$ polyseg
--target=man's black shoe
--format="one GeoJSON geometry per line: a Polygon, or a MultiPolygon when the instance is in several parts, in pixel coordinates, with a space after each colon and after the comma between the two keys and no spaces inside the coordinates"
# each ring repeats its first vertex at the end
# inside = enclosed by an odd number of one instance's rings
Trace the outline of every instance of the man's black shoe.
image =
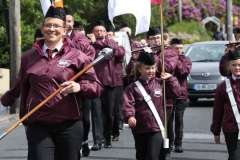
{"type": "Polygon", "coordinates": [[[84,157],[88,157],[89,153],[90,155],[90,150],[88,144],[89,143],[86,143],[82,145],[82,154],[84,157]]]}
{"type": "Polygon", "coordinates": [[[92,148],[91,149],[92,151],[96,151],[101,150],[101,145],[99,144],[94,144],[92,148]]]}
{"type": "Polygon", "coordinates": [[[119,137],[118,139],[118,136],[113,136],[112,139],[112,141],[118,141],[119,137]]]}
{"type": "Polygon", "coordinates": [[[105,143],[104,146],[104,148],[112,148],[112,147],[111,143],[105,143]]]}
{"type": "Polygon", "coordinates": [[[175,146],[175,152],[182,153],[183,151],[182,147],[180,146],[175,146]]]}

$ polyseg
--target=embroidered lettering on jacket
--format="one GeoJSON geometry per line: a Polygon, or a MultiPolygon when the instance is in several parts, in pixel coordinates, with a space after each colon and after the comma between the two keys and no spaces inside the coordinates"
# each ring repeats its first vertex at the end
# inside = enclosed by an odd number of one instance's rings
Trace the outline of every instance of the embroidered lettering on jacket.
{"type": "Polygon", "coordinates": [[[155,89],[153,92],[155,97],[159,97],[162,96],[162,90],[160,89],[155,89]]]}
{"type": "Polygon", "coordinates": [[[57,66],[62,67],[66,67],[70,66],[70,60],[59,60],[57,64],[57,66]]]}

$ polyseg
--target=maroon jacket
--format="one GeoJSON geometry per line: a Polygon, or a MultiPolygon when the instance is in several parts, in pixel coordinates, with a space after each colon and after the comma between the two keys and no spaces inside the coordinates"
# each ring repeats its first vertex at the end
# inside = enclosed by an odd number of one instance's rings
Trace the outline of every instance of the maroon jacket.
{"type": "Polygon", "coordinates": [[[139,43],[138,43],[133,40],[131,40],[131,44],[132,50],[134,50],[141,47],[139,43]]]}
{"type": "MultiPolygon", "coordinates": [[[[174,74],[174,72],[176,68],[178,61],[178,54],[173,50],[169,48],[165,48],[164,53],[165,60],[164,58],[165,64],[165,72],[172,74],[174,74]]],[[[157,71],[156,76],[160,76],[160,74],[162,71],[162,52],[161,54],[159,50],[156,54],[157,55],[158,55],[156,59],[157,65],[157,71]]],[[[169,107],[173,107],[173,99],[167,99],[166,102],[166,106],[169,107]]],[[[166,89],[167,91],[167,88],[166,89]]]]}
{"type": "MultiPolygon", "coordinates": [[[[135,134],[143,133],[156,132],[160,131],[160,130],[154,116],[149,107],[147,103],[144,99],[142,94],[139,89],[134,82],[126,88],[124,95],[124,101],[122,109],[123,111],[123,115],[125,123],[128,123],[128,119],[131,117],[135,117],[137,122],[135,127],[132,128],[132,133],[135,134]]],[[[147,84],[147,81],[141,78],[139,80],[145,89],[148,94],[150,95],[153,102],[159,115],[164,125],[164,108],[162,104],[163,104],[163,93],[162,89],[163,87],[163,83],[162,79],[153,77],[147,84]]],[[[179,96],[180,94],[180,87],[176,77],[171,76],[167,81],[166,79],[166,85],[168,88],[166,91],[166,97],[169,98],[175,98],[179,96]]]]}
{"type": "MultiPolygon", "coordinates": [[[[23,55],[21,59],[20,76],[21,83],[20,84],[21,100],[20,109],[20,119],[44,100],[60,87],[58,86],[66,81],[70,79],[80,71],[90,64],[90,60],[85,54],[78,50],[70,47],[68,42],[65,41],[61,49],[55,57],[50,61],[47,58],[42,51],[42,47],[44,43],[44,39],[34,44],[34,48],[28,51],[23,55]]],[[[90,99],[92,99],[100,96],[101,92],[103,89],[101,85],[96,76],[94,69],[92,67],[76,80],[80,85],[81,89],[78,93],[66,94],[60,94],[60,92],[26,120],[23,124],[36,123],[40,123],[48,125],[57,124],[69,120],[77,120],[82,118],[81,112],[82,106],[80,97],[90,99]]]]}
{"type": "Polygon", "coordinates": [[[20,97],[20,77],[18,77],[14,82],[10,89],[10,90],[7,91],[1,98],[1,102],[3,106],[10,106],[14,103],[16,99],[20,97]]]}
{"type": "Polygon", "coordinates": [[[227,70],[228,55],[229,54],[224,54],[221,59],[219,65],[219,70],[221,75],[225,77],[227,77],[231,75],[230,71],[227,70]]]}
{"type": "Polygon", "coordinates": [[[80,33],[77,33],[73,30],[72,29],[71,35],[68,37],[71,41],[70,46],[77,49],[81,51],[88,56],[91,60],[92,61],[94,60],[96,52],[92,45],[89,44],[89,42],[88,38],[84,35],[80,33]]]}
{"type": "MultiPolygon", "coordinates": [[[[224,80],[223,82],[218,85],[215,96],[214,104],[212,122],[210,131],[215,135],[220,135],[221,129],[222,128],[223,133],[232,132],[238,132],[238,128],[236,120],[234,114],[232,110],[232,107],[229,99],[228,94],[226,91],[226,85],[224,80]]],[[[239,96],[240,90],[240,83],[236,83],[231,77],[230,79],[231,85],[233,90],[233,94],[235,98],[236,103],[239,104],[236,106],[239,106],[240,102],[240,94],[239,96]]]]}
{"type": "Polygon", "coordinates": [[[176,67],[175,69],[174,76],[176,76],[181,87],[181,95],[176,99],[188,99],[188,90],[187,81],[187,77],[190,73],[192,68],[192,63],[189,57],[182,55],[183,56],[179,56],[178,62],[176,67]]]}
{"type": "Polygon", "coordinates": [[[102,41],[99,40],[92,44],[95,49],[97,54],[96,53],[96,59],[99,55],[100,51],[104,49],[105,48],[109,48],[113,49],[113,57],[109,60],[103,60],[99,63],[94,66],[95,70],[100,81],[104,86],[115,87],[124,85],[123,84],[123,68],[122,63],[124,59],[125,51],[125,49],[117,44],[116,42],[110,39],[104,39],[106,40],[102,41]]]}
{"type": "MultiPolygon", "coordinates": [[[[69,38],[68,42],[72,48],[75,48],[81,51],[87,55],[90,59],[92,61],[94,60],[95,56],[96,53],[94,48],[89,43],[89,41],[87,37],[82,34],[78,33],[76,33],[73,29],[70,37],[67,37],[68,40],[69,38]]],[[[14,100],[20,97],[20,78],[19,76],[11,87],[9,91],[8,91],[1,97],[1,101],[2,105],[6,106],[10,106],[16,101],[14,100]]]]}

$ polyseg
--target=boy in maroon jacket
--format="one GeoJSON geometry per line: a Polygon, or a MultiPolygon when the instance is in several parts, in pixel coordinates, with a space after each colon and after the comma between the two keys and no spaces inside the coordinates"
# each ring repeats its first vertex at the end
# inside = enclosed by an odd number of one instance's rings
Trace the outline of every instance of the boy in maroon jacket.
{"type": "Polygon", "coordinates": [[[182,146],[183,132],[183,126],[184,128],[183,120],[184,112],[186,108],[187,105],[186,102],[188,98],[187,78],[187,77],[190,73],[192,67],[192,63],[189,57],[185,56],[183,51],[183,47],[182,40],[178,38],[173,38],[170,44],[172,49],[177,53],[178,53],[178,60],[177,65],[175,69],[174,75],[176,76],[181,87],[181,95],[176,99],[175,106],[175,138],[174,142],[175,146],[175,152],[183,152],[182,146]]]}

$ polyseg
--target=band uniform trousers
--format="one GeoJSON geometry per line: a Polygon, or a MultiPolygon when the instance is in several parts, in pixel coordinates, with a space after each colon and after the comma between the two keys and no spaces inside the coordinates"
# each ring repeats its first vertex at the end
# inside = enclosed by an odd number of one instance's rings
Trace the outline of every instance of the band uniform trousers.
{"type": "Polygon", "coordinates": [[[229,156],[228,160],[240,160],[240,140],[238,140],[238,132],[231,132],[227,133],[224,133],[226,143],[228,151],[229,156]]]}
{"type": "Polygon", "coordinates": [[[180,146],[178,145],[182,146],[183,133],[183,129],[184,125],[183,120],[184,112],[186,108],[187,102],[186,104],[186,99],[177,99],[175,105],[175,146],[180,146]]]}
{"type": "Polygon", "coordinates": [[[116,88],[116,103],[114,104],[118,105],[114,107],[114,114],[113,123],[112,132],[112,136],[117,137],[118,137],[120,133],[119,130],[120,124],[123,124],[122,106],[123,100],[123,87],[121,86],[117,87],[116,88]]]}
{"type": "Polygon", "coordinates": [[[83,104],[82,111],[84,134],[83,138],[83,142],[84,142],[89,139],[88,138],[89,133],[91,124],[90,123],[90,115],[91,115],[92,129],[92,133],[94,144],[100,144],[101,146],[103,135],[103,125],[102,116],[101,99],[99,98],[97,98],[92,100],[84,99],[83,100],[83,104]],[[90,113],[91,111],[91,114],[90,113]]]}
{"type": "Polygon", "coordinates": [[[29,124],[27,133],[30,159],[35,160],[54,160],[54,156],[55,152],[58,160],[79,160],[81,156],[79,151],[81,150],[83,135],[83,125],[81,120],[73,120],[71,121],[66,121],[59,124],[53,125],[48,125],[50,126],[39,124],[29,124]]]}
{"type": "Polygon", "coordinates": [[[173,128],[174,112],[174,107],[167,107],[167,121],[168,119],[167,128],[167,133],[169,140],[169,146],[168,153],[170,153],[174,142],[174,133],[173,128]]]}
{"type": "Polygon", "coordinates": [[[136,155],[136,159],[139,160],[165,160],[166,155],[166,151],[163,148],[163,137],[161,133],[162,132],[149,132],[151,133],[137,134],[133,134],[135,142],[136,155]]]}
{"type": "Polygon", "coordinates": [[[103,133],[105,140],[105,144],[111,144],[111,132],[113,124],[113,119],[115,107],[119,107],[118,106],[119,101],[118,103],[119,98],[117,96],[117,88],[119,87],[104,87],[105,90],[103,91],[101,95],[102,105],[102,109],[104,122],[103,123],[104,129],[103,133]]]}

